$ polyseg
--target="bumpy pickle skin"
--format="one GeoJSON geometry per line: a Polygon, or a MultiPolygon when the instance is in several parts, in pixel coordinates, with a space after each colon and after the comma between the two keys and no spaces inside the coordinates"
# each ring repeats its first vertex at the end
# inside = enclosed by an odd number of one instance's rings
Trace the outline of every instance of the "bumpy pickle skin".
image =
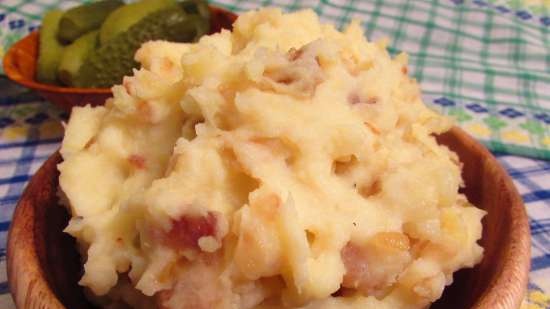
{"type": "Polygon", "coordinates": [[[124,2],[120,0],[105,0],[82,5],[72,8],[65,12],[61,18],[59,31],[57,36],[59,40],[65,43],[70,43],[86,33],[99,28],[111,12],[124,5],[124,2]]]}
{"type": "Polygon", "coordinates": [[[68,46],[63,51],[57,73],[58,78],[64,85],[71,86],[75,86],[75,80],[82,65],[88,56],[97,46],[99,32],[96,30],[83,35],[68,46]]]}
{"type": "Polygon", "coordinates": [[[56,74],[62,52],[63,52],[63,47],[56,38],[59,27],[59,22],[63,14],[63,12],[59,10],[53,10],[46,13],[42,21],[42,25],[40,29],[38,63],[37,65],[36,78],[39,82],[51,84],[56,84],[57,82],[56,74]]]}
{"type": "Polygon", "coordinates": [[[202,17],[202,21],[196,23],[198,35],[195,39],[197,39],[201,36],[207,34],[210,30],[210,12],[208,2],[204,0],[188,0],[177,3],[186,13],[202,17]]]}
{"type": "Polygon", "coordinates": [[[209,21],[198,15],[190,15],[185,12],[180,4],[179,4],[151,14],[133,26],[127,31],[93,52],[89,55],[79,71],[75,84],[79,87],[109,87],[122,81],[123,76],[132,74],[132,69],[138,66],[134,59],[134,53],[144,42],[152,40],[164,40],[176,42],[190,42],[197,39],[209,31],[209,21]]]}
{"type": "Polygon", "coordinates": [[[119,8],[114,11],[109,15],[101,26],[99,38],[101,45],[105,45],[111,40],[128,30],[142,19],[152,13],[163,9],[171,5],[175,4],[175,0],[142,0],[137,2],[126,5],[119,8]]]}
{"type": "Polygon", "coordinates": [[[179,3],[181,7],[185,10],[186,13],[191,14],[197,14],[201,16],[206,19],[210,19],[210,12],[208,4],[208,2],[204,0],[187,0],[179,3]]]}

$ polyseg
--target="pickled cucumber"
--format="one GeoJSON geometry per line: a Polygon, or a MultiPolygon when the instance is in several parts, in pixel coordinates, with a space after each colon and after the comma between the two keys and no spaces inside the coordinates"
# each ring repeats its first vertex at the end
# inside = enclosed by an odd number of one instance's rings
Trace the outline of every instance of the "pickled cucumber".
{"type": "Polygon", "coordinates": [[[186,0],[178,3],[183,9],[186,13],[191,14],[197,14],[202,17],[203,17],[206,22],[204,23],[198,23],[197,26],[202,29],[198,29],[198,33],[202,33],[199,37],[203,35],[208,33],[210,29],[210,12],[209,7],[207,1],[203,0],[186,0]]]}
{"type": "Polygon", "coordinates": [[[98,30],[94,30],[78,38],[70,45],[65,48],[62,54],[60,63],[57,72],[58,79],[64,84],[68,86],[74,86],[74,80],[75,80],[80,68],[85,61],[88,55],[96,48],[98,40],[98,30]]]}
{"type": "Polygon", "coordinates": [[[37,68],[36,73],[36,78],[39,82],[56,84],[56,74],[63,48],[56,38],[59,26],[59,22],[63,14],[63,12],[59,10],[53,10],[46,13],[43,19],[39,34],[39,51],[37,68]]]}
{"type": "Polygon", "coordinates": [[[140,1],[123,6],[117,9],[110,14],[104,22],[100,29],[100,33],[99,37],[101,46],[103,45],[120,34],[124,32],[143,18],[154,12],[165,8],[175,3],[175,0],[142,0],[140,1]]]}
{"type": "Polygon", "coordinates": [[[184,9],[186,13],[191,14],[197,14],[207,19],[211,18],[210,17],[210,12],[208,4],[206,0],[187,0],[179,3],[180,6],[184,9]]]}
{"type": "Polygon", "coordinates": [[[134,53],[140,47],[142,43],[151,40],[165,40],[177,42],[189,42],[197,39],[209,31],[209,20],[197,14],[187,14],[184,9],[183,4],[176,4],[147,16],[123,33],[114,38],[91,54],[82,66],[75,84],[80,87],[109,87],[122,81],[123,76],[132,74],[132,68],[139,67],[134,58],[134,53]]]}
{"type": "Polygon", "coordinates": [[[82,35],[88,32],[99,28],[111,12],[124,5],[124,3],[120,0],[104,0],[93,3],[81,5],[70,9],[62,16],[60,23],[60,28],[58,34],[58,39],[66,43],[72,42],[82,35]]]}

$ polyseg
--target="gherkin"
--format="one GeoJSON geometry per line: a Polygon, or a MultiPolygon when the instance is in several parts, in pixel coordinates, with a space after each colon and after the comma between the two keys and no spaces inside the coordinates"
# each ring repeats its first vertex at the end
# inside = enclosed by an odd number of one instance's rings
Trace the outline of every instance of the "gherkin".
{"type": "Polygon", "coordinates": [[[59,10],[52,10],[45,14],[39,34],[39,52],[36,73],[36,79],[40,82],[54,84],[57,82],[56,71],[59,64],[61,55],[63,52],[63,47],[60,42],[57,41],[56,34],[59,28],[59,22],[63,14],[63,12],[59,10]]]}
{"type": "Polygon", "coordinates": [[[134,57],[136,50],[145,42],[151,40],[164,40],[176,42],[190,42],[196,40],[209,31],[209,23],[208,14],[201,10],[200,6],[202,1],[189,1],[174,5],[146,16],[123,33],[120,34],[98,49],[90,54],[88,58],[81,67],[74,81],[76,87],[107,87],[121,83],[123,76],[132,74],[132,69],[139,66],[134,57]]]}
{"type": "Polygon", "coordinates": [[[120,0],[104,0],[96,2],[82,5],[73,8],[64,13],[60,21],[59,31],[57,36],[60,41],[70,43],[86,33],[99,28],[110,13],[123,6],[125,4],[120,0]]]}
{"type": "Polygon", "coordinates": [[[139,0],[141,1],[134,2],[118,8],[109,15],[101,26],[99,37],[100,43],[102,46],[120,34],[126,31],[143,18],[153,13],[175,4],[175,0],[139,0]]]}
{"type": "Polygon", "coordinates": [[[98,31],[96,30],[83,35],[77,39],[71,44],[65,47],[57,71],[58,78],[64,85],[73,86],[73,81],[78,74],[81,66],[85,61],[90,53],[94,51],[97,45],[98,35],[98,31]]]}

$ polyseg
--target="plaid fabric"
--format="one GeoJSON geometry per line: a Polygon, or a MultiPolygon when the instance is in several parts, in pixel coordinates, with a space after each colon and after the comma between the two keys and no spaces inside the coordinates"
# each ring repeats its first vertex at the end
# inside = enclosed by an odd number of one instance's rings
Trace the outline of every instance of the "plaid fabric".
{"type": "MultiPolygon", "coordinates": [[[[390,52],[395,54],[404,49],[410,56],[410,72],[421,83],[426,103],[456,119],[457,123],[484,143],[496,153],[505,153],[550,159],[550,0],[491,0],[444,0],[440,1],[418,0],[273,0],[215,0],[214,3],[238,12],[273,5],[289,10],[309,7],[315,9],[324,21],[333,22],[342,27],[354,17],[364,22],[366,34],[370,39],[389,38],[390,52]]],[[[62,132],[59,122],[66,114],[42,101],[34,95],[0,78],[0,264],[4,264],[6,234],[14,207],[28,179],[46,158],[58,147],[62,132]]],[[[498,158],[512,176],[526,203],[533,235],[533,267],[530,278],[530,291],[527,298],[526,309],[550,308],[550,220],[548,209],[550,205],[550,162],[499,154],[498,158]]],[[[0,55],[14,42],[37,26],[44,11],[56,7],[66,8],[83,1],[37,0],[0,0],[0,55]]],[[[0,309],[14,308],[8,294],[4,265],[0,265],[0,309]]]]}

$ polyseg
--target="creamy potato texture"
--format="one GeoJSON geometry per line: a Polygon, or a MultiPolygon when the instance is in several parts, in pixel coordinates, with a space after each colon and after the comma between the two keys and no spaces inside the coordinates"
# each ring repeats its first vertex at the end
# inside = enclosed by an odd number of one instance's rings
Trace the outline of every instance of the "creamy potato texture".
{"type": "Polygon", "coordinates": [[[66,231],[77,238],[86,271],[79,283],[89,289],[95,301],[109,308],[293,308],[424,308],[440,297],[445,286],[451,284],[453,271],[479,263],[483,251],[479,244],[483,212],[469,203],[458,191],[461,184],[461,165],[455,153],[437,143],[433,135],[449,130],[451,122],[424,106],[417,83],[407,75],[407,56],[390,57],[383,42],[367,42],[359,23],[353,23],[341,32],[321,22],[311,10],[285,14],[275,8],[242,14],[232,30],[204,37],[196,44],[179,44],[164,42],[147,42],[135,55],[143,67],[112,89],[114,96],[104,107],[77,107],[72,111],[61,150],[64,160],[59,166],[61,187],[73,217],[66,231]]]}

